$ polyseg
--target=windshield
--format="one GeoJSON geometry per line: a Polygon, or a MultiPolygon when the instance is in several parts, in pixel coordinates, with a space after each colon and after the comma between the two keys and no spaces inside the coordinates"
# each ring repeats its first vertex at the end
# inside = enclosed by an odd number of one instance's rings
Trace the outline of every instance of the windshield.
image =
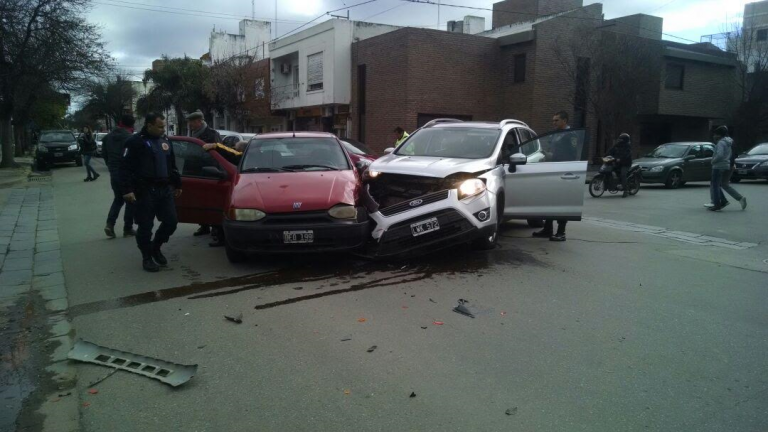
{"type": "Polygon", "coordinates": [[[283,138],[279,139],[256,139],[252,140],[245,155],[241,168],[241,172],[266,172],[346,170],[350,169],[347,158],[336,140],[332,138],[283,138]]]}
{"type": "Polygon", "coordinates": [[[357,155],[368,155],[373,154],[371,150],[364,144],[360,142],[352,140],[344,140],[342,142],[346,150],[350,153],[357,155]]]}
{"type": "Polygon", "coordinates": [[[497,129],[471,128],[462,128],[452,127],[450,128],[430,128],[420,130],[411,135],[405,143],[398,148],[395,154],[409,156],[422,156],[446,158],[480,159],[490,157],[494,150],[501,131],[497,129]]]}
{"type": "Polygon", "coordinates": [[[764,143],[756,146],[749,150],[747,154],[750,155],[768,155],[768,143],[764,143]]]}
{"type": "Polygon", "coordinates": [[[688,145],[680,144],[668,144],[657,147],[651,154],[650,152],[649,157],[660,158],[681,158],[685,153],[689,147],[688,145]]]}
{"type": "Polygon", "coordinates": [[[55,132],[53,133],[45,133],[41,135],[40,142],[53,142],[72,141],[76,140],[75,139],[71,132],[55,132]]]}

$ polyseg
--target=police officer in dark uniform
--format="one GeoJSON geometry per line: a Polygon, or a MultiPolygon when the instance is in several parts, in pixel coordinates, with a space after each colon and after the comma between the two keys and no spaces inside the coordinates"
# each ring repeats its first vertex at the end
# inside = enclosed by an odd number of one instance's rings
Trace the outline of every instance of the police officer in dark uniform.
{"type": "Polygon", "coordinates": [[[130,203],[135,203],[135,218],[138,228],[136,239],[142,255],[144,271],[159,272],[159,266],[167,266],[167,260],[161,252],[161,246],[167,242],[176,229],[178,223],[174,199],[181,195],[181,178],[175,163],[173,147],[165,135],[165,119],[161,114],[153,113],[146,116],[144,128],[126,141],[123,160],[121,161],[119,177],[124,199],[130,203]],[[155,216],[161,222],[152,240],[152,232],[155,216]]]}

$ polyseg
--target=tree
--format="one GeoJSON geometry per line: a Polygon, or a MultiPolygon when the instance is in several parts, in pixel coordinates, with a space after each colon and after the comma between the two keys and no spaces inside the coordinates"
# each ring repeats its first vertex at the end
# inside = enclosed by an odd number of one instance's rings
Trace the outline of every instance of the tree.
{"type": "Polygon", "coordinates": [[[598,121],[600,134],[597,138],[597,155],[603,155],[612,142],[620,133],[633,130],[636,125],[637,115],[651,109],[659,94],[660,89],[662,64],[662,46],[660,41],[598,28],[582,29],[578,37],[567,40],[559,39],[554,53],[568,78],[575,83],[576,91],[570,96],[570,101],[577,110],[581,109],[589,113],[598,121]]]}
{"type": "Polygon", "coordinates": [[[97,118],[104,118],[107,124],[107,128],[110,129],[112,124],[116,124],[120,121],[120,117],[125,113],[126,109],[131,109],[131,105],[135,94],[131,81],[119,73],[113,77],[95,80],[88,86],[84,107],[90,113],[97,114],[97,118]]]}
{"type": "Polygon", "coordinates": [[[15,167],[11,126],[14,115],[22,115],[34,105],[35,96],[39,89],[50,88],[60,91],[72,91],[82,89],[91,77],[103,73],[111,67],[108,55],[101,40],[98,27],[85,21],[84,16],[91,0],[2,0],[0,23],[0,139],[2,143],[2,159],[0,167],[15,167]]]}

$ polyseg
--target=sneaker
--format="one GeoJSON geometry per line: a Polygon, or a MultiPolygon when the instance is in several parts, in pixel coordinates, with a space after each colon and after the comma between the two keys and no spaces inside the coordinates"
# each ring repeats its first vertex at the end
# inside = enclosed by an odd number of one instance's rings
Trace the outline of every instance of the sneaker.
{"type": "Polygon", "coordinates": [[[160,269],[157,263],[155,263],[151,257],[147,257],[149,258],[144,258],[142,264],[144,270],[148,272],[158,272],[160,269]]]}
{"type": "Polygon", "coordinates": [[[705,209],[706,208],[709,208],[714,207],[714,204],[710,203],[706,203],[708,204],[704,204],[705,209]]]}
{"type": "Polygon", "coordinates": [[[553,234],[550,238],[550,241],[561,242],[562,242],[566,241],[566,237],[565,233],[558,233],[554,235],[553,234]]]}
{"type": "Polygon", "coordinates": [[[721,206],[720,208],[722,209],[723,208],[727,207],[730,203],[729,201],[725,201],[721,206]]]}
{"type": "Polygon", "coordinates": [[[130,228],[123,231],[123,236],[126,237],[132,237],[136,236],[136,231],[132,228],[130,228]]]}
{"type": "Polygon", "coordinates": [[[711,206],[713,207],[708,207],[707,210],[712,211],[719,211],[723,208],[721,207],[711,206]]]}
{"type": "Polygon", "coordinates": [[[104,231],[108,238],[112,239],[116,238],[116,235],[114,231],[114,227],[111,225],[106,225],[106,228],[105,226],[104,231]]]}
{"type": "Polygon", "coordinates": [[[743,197],[739,200],[741,207],[742,208],[740,209],[745,210],[747,206],[747,201],[745,197],[743,197]]]}
{"type": "Polygon", "coordinates": [[[210,234],[211,231],[209,226],[207,225],[201,225],[198,229],[198,230],[194,232],[193,236],[200,236],[210,234]]]}
{"type": "Polygon", "coordinates": [[[545,229],[538,231],[532,233],[532,236],[538,238],[545,238],[550,237],[552,236],[552,232],[545,229]]]}
{"type": "Polygon", "coordinates": [[[153,258],[155,262],[161,266],[166,266],[167,264],[167,260],[160,250],[160,247],[155,247],[152,252],[152,258],[153,258]]]}
{"type": "Polygon", "coordinates": [[[89,177],[88,177],[82,181],[86,182],[90,182],[94,180],[93,178],[89,177]]]}

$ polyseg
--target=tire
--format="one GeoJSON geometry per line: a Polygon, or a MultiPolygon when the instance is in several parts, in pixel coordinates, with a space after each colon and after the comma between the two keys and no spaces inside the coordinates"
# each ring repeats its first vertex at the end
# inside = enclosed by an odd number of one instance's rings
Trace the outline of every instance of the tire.
{"type": "Polygon", "coordinates": [[[541,228],[544,226],[545,222],[544,220],[536,219],[528,219],[527,222],[530,228],[541,228]]]}
{"type": "Polygon", "coordinates": [[[231,248],[228,242],[225,242],[225,249],[226,255],[229,261],[234,264],[245,262],[247,259],[247,255],[240,251],[231,248]]]}
{"type": "Polygon", "coordinates": [[[682,186],[684,183],[682,179],[682,172],[678,170],[672,170],[669,174],[665,182],[665,187],[668,189],[676,189],[682,186]]]}
{"type": "Polygon", "coordinates": [[[589,192],[592,197],[597,198],[601,197],[605,193],[604,176],[601,174],[596,174],[592,179],[589,184],[589,192]]]}
{"type": "Polygon", "coordinates": [[[629,179],[628,183],[629,191],[628,191],[630,195],[634,196],[635,195],[639,192],[640,188],[640,180],[639,176],[635,175],[634,175],[629,179]]]}
{"type": "Polygon", "coordinates": [[[80,167],[84,165],[83,164],[82,156],[78,156],[75,160],[75,162],[76,166],[80,167]]]}
{"type": "Polygon", "coordinates": [[[738,177],[731,177],[730,182],[733,183],[740,183],[742,179],[738,177]]]}
{"type": "Polygon", "coordinates": [[[495,227],[491,234],[482,236],[473,243],[474,248],[480,250],[491,250],[496,248],[499,234],[503,222],[504,202],[502,198],[497,201],[497,222],[495,227]]]}

